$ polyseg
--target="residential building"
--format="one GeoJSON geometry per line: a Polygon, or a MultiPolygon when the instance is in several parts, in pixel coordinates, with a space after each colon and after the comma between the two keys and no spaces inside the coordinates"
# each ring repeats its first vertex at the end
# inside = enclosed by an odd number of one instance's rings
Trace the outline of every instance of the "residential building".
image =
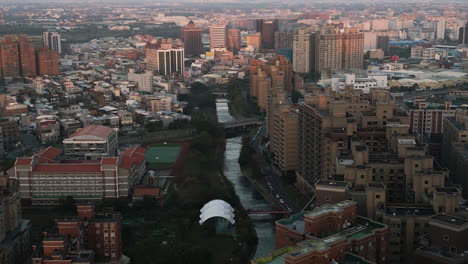
{"type": "Polygon", "coordinates": [[[18,40],[18,46],[20,66],[20,70],[21,76],[26,77],[33,77],[37,75],[36,68],[36,59],[34,45],[28,40],[27,40],[25,36],[21,36],[18,40]]]}
{"type": "Polygon", "coordinates": [[[17,43],[9,36],[4,39],[0,41],[0,61],[1,77],[15,77],[20,76],[20,71],[19,52],[17,43]]]}
{"type": "Polygon", "coordinates": [[[438,215],[431,216],[429,222],[429,229],[425,238],[426,242],[424,245],[415,250],[414,256],[414,261],[420,263],[449,264],[460,264],[468,262],[468,257],[465,253],[468,249],[467,245],[463,242],[468,234],[468,222],[466,219],[447,214],[436,214],[438,215]]]}
{"type": "Polygon", "coordinates": [[[251,79],[250,96],[256,99],[261,111],[267,111],[268,102],[268,98],[271,89],[278,89],[288,91],[292,89],[292,66],[284,56],[277,55],[276,57],[265,63],[259,60],[251,60],[250,71],[251,79]]]}
{"type": "Polygon", "coordinates": [[[186,27],[181,29],[181,37],[184,43],[184,46],[185,56],[189,57],[198,56],[203,53],[203,48],[202,39],[201,28],[197,28],[194,22],[190,21],[187,25],[186,27]]]}
{"type": "Polygon", "coordinates": [[[312,35],[313,41],[313,48],[312,52],[314,66],[313,71],[318,73],[327,72],[334,70],[338,70],[363,69],[364,41],[364,37],[363,33],[360,33],[357,28],[346,28],[343,30],[328,26],[320,29],[321,30],[312,35]]]}
{"type": "Polygon", "coordinates": [[[273,120],[273,128],[271,132],[270,140],[274,163],[281,171],[286,172],[295,170],[297,166],[297,130],[298,114],[296,110],[293,106],[289,105],[284,102],[285,104],[280,105],[273,111],[272,115],[274,115],[273,120]]]}
{"type": "Polygon", "coordinates": [[[128,74],[128,80],[134,82],[138,83],[138,91],[152,92],[153,88],[153,75],[151,71],[147,71],[144,73],[137,73],[132,69],[131,68],[128,74]]]}
{"type": "Polygon", "coordinates": [[[42,118],[37,120],[37,134],[39,139],[42,144],[49,144],[57,142],[60,136],[60,126],[58,121],[54,119],[44,118],[42,118]]]}
{"type": "Polygon", "coordinates": [[[418,59],[431,60],[435,59],[436,49],[434,48],[429,48],[421,46],[415,46],[411,48],[411,58],[418,59]]]}
{"type": "Polygon", "coordinates": [[[413,133],[418,133],[422,135],[429,136],[432,134],[439,134],[443,133],[443,121],[445,117],[455,117],[456,110],[451,106],[450,102],[446,102],[443,104],[428,103],[425,99],[414,99],[414,103],[406,103],[409,108],[410,128],[413,133]]]}
{"type": "Polygon", "coordinates": [[[298,105],[299,112],[298,125],[298,170],[296,171],[298,184],[305,193],[313,189],[313,184],[321,179],[328,179],[337,174],[341,165],[336,159],[342,151],[351,152],[353,147],[351,141],[363,141],[369,147],[371,152],[379,152],[387,150],[385,128],[390,124],[397,126],[403,125],[401,129],[407,129],[408,115],[400,110],[398,104],[390,96],[387,90],[377,89],[371,89],[370,94],[364,94],[358,90],[349,90],[342,94],[328,90],[314,94],[306,94],[304,102],[298,105]]]}
{"type": "Polygon", "coordinates": [[[45,47],[42,47],[38,52],[37,54],[38,72],[39,75],[58,75],[59,73],[59,57],[58,53],[45,47]]]}
{"type": "Polygon", "coordinates": [[[442,155],[442,162],[450,170],[450,179],[455,183],[460,185],[463,191],[463,197],[468,199],[468,179],[466,176],[468,173],[468,113],[463,110],[457,110],[455,117],[445,117],[443,121],[443,126],[442,155]]]}
{"type": "Polygon", "coordinates": [[[237,54],[240,49],[241,42],[240,29],[239,29],[232,28],[228,30],[228,50],[229,50],[234,53],[237,54]]]}
{"type": "Polygon", "coordinates": [[[228,36],[227,25],[223,24],[217,24],[219,25],[214,25],[210,27],[210,49],[228,48],[228,36]]]}
{"type": "Polygon", "coordinates": [[[293,47],[294,33],[292,32],[284,32],[278,31],[276,32],[275,33],[275,47],[274,45],[275,50],[282,49],[292,49],[293,47]]]}
{"type": "Polygon", "coordinates": [[[0,177],[0,244],[2,245],[0,248],[0,263],[7,264],[28,263],[28,259],[31,253],[31,230],[30,221],[22,219],[19,188],[18,180],[14,179],[10,179],[8,175],[2,175],[0,177]]]}
{"type": "Polygon", "coordinates": [[[313,62],[312,49],[311,44],[313,46],[311,33],[317,28],[314,26],[310,26],[299,29],[297,34],[294,35],[293,46],[293,68],[294,72],[299,73],[308,73],[312,72],[313,62]]]}
{"type": "Polygon", "coordinates": [[[172,110],[172,98],[169,96],[148,96],[147,98],[146,96],[146,101],[147,111],[153,112],[170,111],[172,110]]]}
{"type": "Polygon", "coordinates": [[[18,124],[16,120],[13,118],[8,117],[0,119],[0,124],[2,135],[4,145],[6,149],[12,148],[17,145],[20,139],[19,137],[18,124]]]}
{"type": "Polygon", "coordinates": [[[253,48],[255,52],[259,52],[260,51],[261,41],[261,33],[257,32],[257,33],[249,35],[246,36],[246,41],[247,45],[253,47],[253,48]]]}
{"type": "Polygon", "coordinates": [[[74,133],[80,128],[81,128],[81,123],[79,120],[73,119],[60,119],[59,122],[62,136],[68,137],[74,133]]]}
{"type": "Polygon", "coordinates": [[[64,155],[68,158],[76,159],[93,160],[99,159],[102,157],[113,157],[117,154],[118,144],[118,138],[117,133],[113,128],[105,126],[95,125],[90,125],[78,130],[63,141],[64,147],[64,155]]]}
{"type": "Polygon", "coordinates": [[[145,170],[144,154],[145,150],[140,148],[131,148],[124,152],[122,156],[116,157],[105,157],[95,160],[62,160],[62,150],[53,147],[49,147],[40,151],[31,157],[25,158],[18,158],[10,172],[13,178],[19,180],[21,199],[34,204],[57,204],[59,199],[70,196],[78,200],[96,200],[128,197],[132,186],[141,179],[145,170]]]}
{"type": "Polygon", "coordinates": [[[377,36],[377,49],[380,49],[384,51],[385,53],[389,51],[389,36],[377,36]]]}
{"type": "Polygon", "coordinates": [[[43,32],[43,45],[50,49],[50,50],[54,51],[58,54],[62,54],[61,38],[60,34],[57,32],[43,32]]]}

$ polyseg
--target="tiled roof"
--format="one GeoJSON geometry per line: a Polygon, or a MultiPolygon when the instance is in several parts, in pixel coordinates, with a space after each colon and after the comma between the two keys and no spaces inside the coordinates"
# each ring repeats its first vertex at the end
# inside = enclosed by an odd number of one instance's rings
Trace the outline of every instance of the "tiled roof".
{"type": "Polygon", "coordinates": [[[101,168],[99,164],[84,164],[80,163],[80,164],[67,163],[65,164],[50,164],[38,165],[33,168],[33,172],[36,173],[92,173],[101,172],[101,168]]]}
{"type": "Polygon", "coordinates": [[[39,162],[42,163],[47,163],[52,162],[52,163],[56,162],[55,160],[58,156],[62,154],[62,150],[57,148],[52,147],[48,147],[48,148],[43,149],[36,153],[36,155],[39,159],[39,162]]]}
{"type": "Polygon", "coordinates": [[[123,156],[119,167],[123,169],[128,169],[132,168],[136,161],[137,160],[133,158],[128,156],[123,156]]]}
{"type": "Polygon", "coordinates": [[[32,158],[17,158],[15,165],[30,165],[32,162],[32,158]]]}
{"type": "Polygon", "coordinates": [[[116,157],[103,157],[101,160],[101,164],[104,165],[116,165],[118,162],[118,158],[116,157]]]}
{"type": "Polygon", "coordinates": [[[160,188],[154,187],[148,187],[136,186],[134,190],[134,196],[158,196],[160,193],[160,188]]]}
{"type": "Polygon", "coordinates": [[[146,149],[139,147],[136,147],[125,150],[123,157],[129,157],[134,158],[136,163],[139,164],[143,163],[145,159],[145,155],[146,149]]]}
{"type": "Polygon", "coordinates": [[[114,129],[110,127],[97,125],[91,125],[80,129],[74,133],[68,138],[70,139],[74,139],[72,138],[83,136],[83,137],[90,136],[101,138],[106,138],[111,135],[114,131],[114,129]]]}

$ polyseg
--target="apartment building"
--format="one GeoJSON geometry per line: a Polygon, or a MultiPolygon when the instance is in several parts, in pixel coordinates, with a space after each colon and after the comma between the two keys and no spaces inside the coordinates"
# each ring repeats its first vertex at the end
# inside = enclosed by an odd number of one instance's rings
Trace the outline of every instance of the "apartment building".
{"type": "Polygon", "coordinates": [[[251,60],[250,73],[251,79],[250,96],[256,99],[261,111],[267,111],[269,96],[272,90],[285,90],[287,91],[292,89],[292,66],[284,56],[279,55],[267,62],[263,62],[258,60],[251,60]]]}
{"type": "Polygon", "coordinates": [[[297,130],[298,114],[295,107],[287,104],[282,104],[273,112],[273,124],[272,135],[270,138],[270,144],[273,155],[273,159],[275,164],[281,171],[286,172],[295,170],[297,166],[297,130]]]}
{"type": "Polygon", "coordinates": [[[19,137],[18,124],[16,120],[13,118],[8,117],[0,119],[0,126],[2,134],[3,142],[4,145],[6,149],[14,147],[19,141],[19,137]]]}
{"type": "Polygon", "coordinates": [[[113,157],[117,154],[118,142],[118,136],[116,131],[111,127],[96,125],[90,125],[78,130],[69,137],[63,141],[64,147],[64,153],[66,157],[71,159],[94,160],[104,157],[113,157]]]}
{"type": "Polygon", "coordinates": [[[142,177],[145,169],[144,154],[144,149],[138,148],[131,148],[118,157],[103,157],[97,160],[64,160],[62,156],[62,150],[53,147],[49,147],[40,151],[31,157],[25,158],[17,158],[15,164],[10,171],[11,176],[20,182],[20,192],[21,198],[34,204],[55,204],[61,198],[71,196],[80,200],[98,200],[102,199],[126,197],[129,195],[129,191],[135,182],[142,177]]]}
{"type": "Polygon", "coordinates": [[[0,263],[7,264],[28,263],[28,258],[31,253],[31,230],[30,221],[22,219],[19,188],[18,180],[14,179],[10,179],[8,175],[1,174],[0,177],[0,244],[2,245],[0,248],[0,263]]]}
{"type": "Polygon", "coordinates": [[[147,110],[154,113],[164,111],[171,111],[172,109],[172,98],[169,96],[149,96],[145,98],[146,102],[147,110]]]}
{"type": "Polygon", "coordinates": [[[463,196],[466,200],[468,196],[468,178],[465,176],[468,175],[468,112],[464,110],[457,110],[454,117],[445,117],[443,121],[444,132],[442,142],[442,161],[445,166],[447,166],[450,172],[450,179],[455,183],[461,185],[463,192],[463,196]]]}
{"type": "Polygon", "coordinates": [[[337,156],[343,156],[343,160],[347,160],[346,155],[340,153],[351,153],[354,147],[351,143],[361,141],[372,152],[379,152],[385,150],[387,146],[386,139],[386,126],[392,124],[398,125],[407,124],[408,120],[407,114],[399,109],[398,105],[386,90],[374,89],[368,94],[364,94],[360,91],[354,90],[349,90],[343,94],[333,92],[329,89],[324,92],[305,95],[304,102],[298,105],[299,112],[298,125],[298,159],[297,180],[303,191],[307,193],[313,190],[313,184],[320,179],[329,179],[335,177],[341,165],[337,156]]]}
{"type": "Polygon", "coordinates": [[[406,104],[409,108],[410,124],[411,131],[414,133],[418,133],[426,136],[430,136],[432,134],[439,134],[443,133],[443,121],[445,117],[454,117],[456,110],[451,106],[450,102],[446,102],[443,104],[436,104],[427,102],[425,99],[415,99],[413,103],[406,104]]]}
{"type": "Polygon", "coordinates": [[[431,217],[428,224],[429,226],[429,233],[424,238],[425,240],[423,245],[416,249],[414,260],[419,263],[449,264],[459,264],[468,262],[468,257],[465,253],[468,249],[467,244],[464,242],[468,234],[468,221],[464,218],[457,217],[449,214],[438,214],[431,217]]]}

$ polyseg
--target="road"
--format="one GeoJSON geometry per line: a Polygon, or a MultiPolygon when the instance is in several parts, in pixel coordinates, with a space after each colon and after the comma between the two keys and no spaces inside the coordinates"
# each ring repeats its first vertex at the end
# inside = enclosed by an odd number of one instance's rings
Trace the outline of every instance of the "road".
{"type": "Polygon", "coordinates": [[[260,156],[257,161],[262,173],[264,177],[264,182],[266,189],[270,191],[271,197],[286,210],[292,212],[298,212],[302,209],[300,205],[297,197],[293,197],[287,190],[281,179],[281,175],[273,170],[272,166],[266,160],[269,156],[269,152],[267,151],[265,146],[261,144],[263,138],[263,134],[265,130],[262,125],[252,139],[251,143],[254,148],[259,155],[260,156]]]}

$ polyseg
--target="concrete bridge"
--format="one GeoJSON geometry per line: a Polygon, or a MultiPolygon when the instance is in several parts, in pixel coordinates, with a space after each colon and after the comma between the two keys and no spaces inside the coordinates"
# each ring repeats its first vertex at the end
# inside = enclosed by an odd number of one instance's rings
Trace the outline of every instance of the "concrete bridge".
{"type": "Polygon", "coordinates": [[[242,120],[237,120],[228,122],[220,123],[223,125],[226,135],[234,135],[240,133],[247,132],[254,128],[256,128],[262,125],[263,121],[256,119],[240,119],[242,120]]]}

